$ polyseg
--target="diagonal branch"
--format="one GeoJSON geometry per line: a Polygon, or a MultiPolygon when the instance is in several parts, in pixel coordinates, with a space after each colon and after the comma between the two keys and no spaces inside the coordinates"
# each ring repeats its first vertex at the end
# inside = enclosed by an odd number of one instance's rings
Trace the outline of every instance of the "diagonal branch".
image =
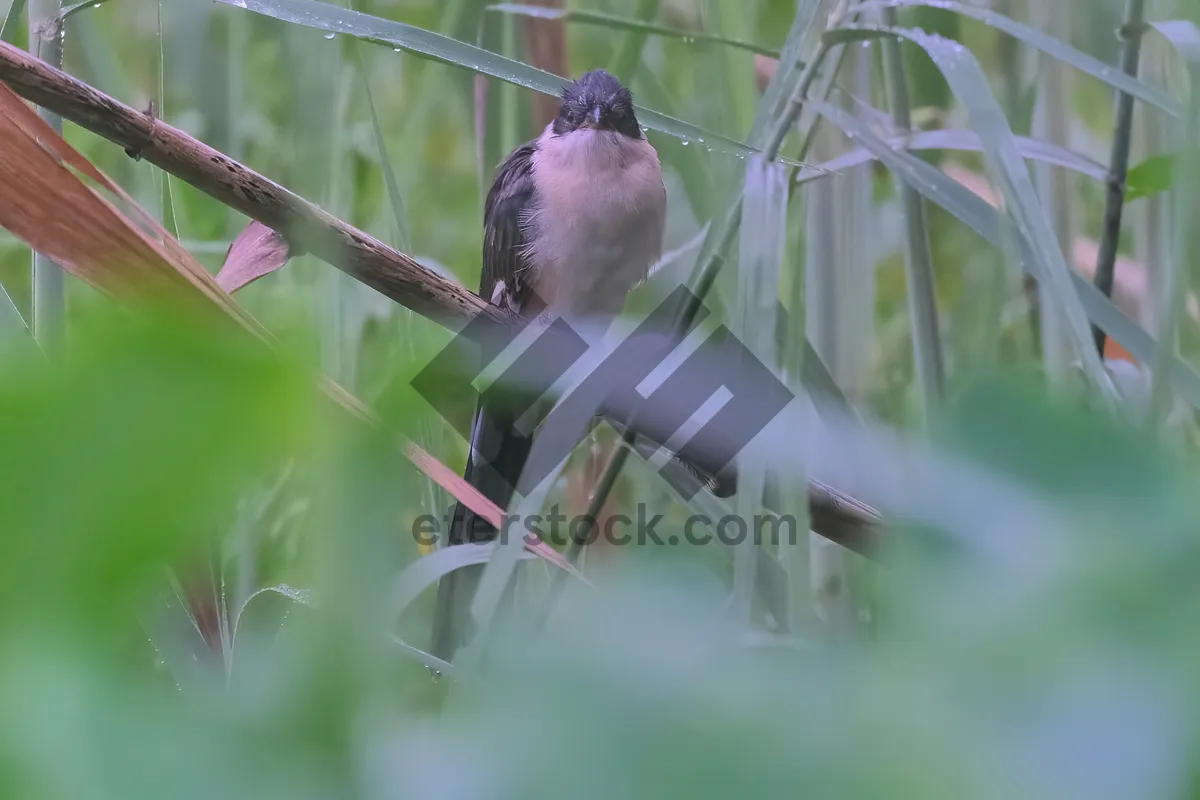
{"type": "MultiPolygon", "coordinates": [[[[18,95],[122,147],[134,158],[143,158],[218,200],[284,235],[295,250],[305,250],[368,285],[390,299],[454,331],[482,314],[501,327],[514,322],[459,284],[445,278],[218,151],[147,113],[140,112],[5,42],[0,42],[0,78],[18,95]]],[[[878,516],[825,486],[810,485],[811,515],[816,533],[863,554],[875,557],[878,516]]],[[[666,442],[674,431],[656,431],[653,425],[636,425],[636,432],[657,443],[666,442]]],[[[627,420],[632,409],[605,408],[605,412],[627,420]]],[[[493,329],[483,325],[481,332],[493,329]]]]}
{"type": "Polygon", "coordinates": [[[9,44],[0,42],[0,78],[21,96],[121,146],[134,158],[143,158],[221,202],[283,234],[294,247],[308,251],[410,309],[452,329],[481,312],[501,317],[477,296],[363,232],[343,222],[276,183],[162,121],[130,107],[9,44]]]}

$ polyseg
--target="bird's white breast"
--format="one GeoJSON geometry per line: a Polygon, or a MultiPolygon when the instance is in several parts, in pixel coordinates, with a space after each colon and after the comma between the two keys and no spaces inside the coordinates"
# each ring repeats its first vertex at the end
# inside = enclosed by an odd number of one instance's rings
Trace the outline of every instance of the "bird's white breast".
{"type": "Polygon", "coordinates": [[[660,163],[653,147],[644,139],[634,140],[609,131],[582,130],[555,137],[547,130],[540,139],[531,165],[537,190],[534,208],[527,222],[530,264],[536,293],[561,314],[616,314],[631,288],[646,277],[649,268],[661,255],[666,199],[660,163]]]}

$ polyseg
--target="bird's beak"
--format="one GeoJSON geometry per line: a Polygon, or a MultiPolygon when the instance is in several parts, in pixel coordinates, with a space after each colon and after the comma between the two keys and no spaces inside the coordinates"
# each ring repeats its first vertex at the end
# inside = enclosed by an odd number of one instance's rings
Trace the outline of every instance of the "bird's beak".
{"type": "Polygon", "coordinates": [[[597,106],[592,108],[584,124],[584,127],[591,128],[599,128],[601,113],[601,108],[597,106]]]}

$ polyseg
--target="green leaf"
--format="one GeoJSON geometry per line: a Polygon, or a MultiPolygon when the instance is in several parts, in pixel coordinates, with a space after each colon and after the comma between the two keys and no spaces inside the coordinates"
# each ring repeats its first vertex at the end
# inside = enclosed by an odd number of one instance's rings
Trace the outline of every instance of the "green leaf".
{"type": "Polygon", "coordinates": [[[1151,27],[1166,39],[1177,52],[1180,57],[1192,67],[1200,62],[1200,28],[1190,20],[1170,20],[1158,22],[1149,23],[1151,27]]]}
{"type": "MultiPolygon", "coordinates": [[[[627,83],[632,83],[641,65],[647,32],[634,29],[615,47],[608,66],[608,71],[627,83]]],[[[646,22],[655,18],[659,12],[660,0],[638,0],[634,12],[636,20],[646,22]]]]}
{"type": "Polygon", "coordinates": [[[447,675],[452,676],[456,673],[453,665],[405,642],[397,636],[393,636],[392,640],[399,649],[401,653],[427,667],[440,675],[447,675]]]}
{"type": "MultiPolygon", "coordinates": [[[[83,2],[79,2],[63,8],[59,15],[59,20],[64,20],[89,7],[98,7],[110,0],[83,0],[83,2]]],[[[24,4],[25,0],[18,0],[19,2],[24,4]]]]}
{"type": "Polygon", "coordinates": [[[774,123],[784,111],[796,88],[800,70],[804,67],[805,48],[809,45],[814,26],[821,24],[819,14],[822,3],[818,0],[801,0],[797,4],[791,27],[780,56],[779,63],[760,99],[749,141],[760,144],[764,142],[774,123]]]}
{"type": "Polygon", "coordinates": [[[977,20],[1081,71],[1121,91],[1158,108],[1175,117],[1182,116],[1182,107],[1162,91],[1070,46],[1055,37],[988,9],[949,0],[869,0],[855,7],[862,11],[886,8],[925,7],[943,9],[977,20]]]}
{"type": "MultiPolygon", "coordinates": [[[[179,234],[170,174],[164,170],[159,169],[161,218],[164,229],[175,239],[179,239],[179,234]]],[[[157,107],[156,113],[162,118],[166,118],[165,87],[165,60],[163,38],[163,9],[162,0],[156,2],[156,37],[158,54],[157,107]]],[[[64,19],[79,6],[62,11],[61,18],[64,19]]]]}
{"type": "MultiPolygon", "coordinates": [[[[1107,180],[1107,170],[1104,165],[1086,156],[1044,141],[1017,135],[1016,140],[1018,151],[1026,159],[1066,168],[1100,181],[1107,180]]],[[[981,152],[983,148],[978,136],[970,130],[940,129],[896,136],[884,139],[890,148],[912,151],[941,150],[981,152]]],[[[876,160],[870,151],[863,148],[856,148],[812,168],[805,168],[798,173],[795,182],[801,184],[829,177],[834,173],[876,160]]]]}
{"type": "MultiPolygon", "coordinates": [[[[906,287],[915,371],[921,391],[920,396],[923,414],[926,419],[933,404],[942,400],[945,383],[945,369],[936,298],[936,281],[926,208],[920,194],[901,179],[897,181],[906,229],[904,255],[906,274],[906,287]]],[[[899,40],[885,40],[883,44],[888,97],[892,114],[901,130],[912,129],[908,83],[899,40]]],[[[896,24],[896,10],[888,8],[884,13],[885,23],[896,24]]]]}
{"type": "Polygon", "coordinates": [[[18,336],[30,336],[31,332],[6,290],[0,284],[0,341],[6,341],[18,336]]]}
{"type": "Polygon", "coordinates": [[[1188,71],[1191,89],[1184,124],[1179,127],[1181,145],[1172,211],[1174,229],[1173,253],[1167,264],[1163,283],[1166,293],[1166,313],[1159,318],[1158,338],[1162,345],[1152,366],[1150,396],[1147,421],[1157,428],[1166,417],[1171,399],[1169,390],[1176,360],[1174,356],[1187,288],[1188,269],[1192,263],[1194,244],[1191,227],[1198,199],[1197,176],[1200,171],[1200,147],[1196,146],[1200,133],[1200,28],[1188,20],[1174,20],[1152,24],[1154,28],[1169,41],[1183,60],[1188,71]]]}
{"type": "Polygon", "coordinates": [[[1170,189],[1174,182],[1174,173],[1176,166],[1176,156],[1172,154],[1164,154],[1148,158],[1128,171],[1125,198],[1127,202],[1154,195],[1170,189]]]}
{"type": "MultiPolygon", "coordinates": [[[[773,368],[779,364],[775,333],[782,266],[786,250],[788,182],[781,166],[755,156],[748,159],[742,197],[737,310],[734,329],[739,339],[759,361],[773,368]]],[[[737,546],[734,553],[733,613],[735,622],[749,624],[754,589],[758,579],[756,575],[757,547],[750,536],[737,546]]],[[[767,478],[765,468],[759,458],[739,458],[739,481],[736,505],[742,519],[749,520],[761,509],[767,478]]]]}
{"type": "Polygon", "coordinates": [[[956,42],[920,31],[882,26],[863,26],[853,25],[826,34],[831,40],[841,42],[895,36],[920,46],[933,60],[947,80],[956,97],[968,110],[971,125],[981,140],[989,167],[995,176],[1007,210],[1022,241],[1029,246],[1035,276],[1048,290],[1063,313],[1068,335],[1072,339],[1085,376],[1101,393],[1106,402],[1112,402],[1117,396],[1115,387],[1095,348],[1087,316],[1071,284],[1074,274],[1067,263],[1048,218],[1043,209],[1006,117],[992,93],[987,79],[974,55],[956,42]]]}
{"type": "MultiPolygon", "coordinates": [[[[877,159],[891,170],[901,174],[924,196],[947,211],[998,248],[1002,246],[1000,219],[996,210],[960,183],[926,162],[907,152],[894,150],[851,115],[826,102],[816,105],[820,113],[873,153],[877,159]]],[[[1088,281],[1072,272],[1071,279],[1081,304],[1091,321],[1130,352],[1141,364],[1153,363],[1160,346],[1144,329],[1132,321],[1088,281]]],[[[1200,409],[1200,376],[1186,363],[1176,357],[1172,371],[1173,386],[1194,406],[1200,409]]],[[[1019,243],[1022,268],[1037,278],[1038,272],[1032,264],[1033,253],[1023,238],[1019,243]]]]}
{"type": "MultiPolygon", "coordinates": [[[[495,554],[498,546],[495,541],[484,544],[465,544],[441,548],[410,563],[396,580],[388,603],[389,613],[396,618],[423,592],[445,575],[464,567],[488,563],[495,554]]],[[[536,557],[531,553],[523,551],[518,558],[527,559],[536,557]]]]}
{"type": "MultiPolygon", "coordinates": [[[[476,71],[513,84],[557,97],[569,80],[440,34],[417,27],[346,9],[316,0],[216,0],[222,3],[286,22],[316,29],[353,36],[367,42],[403,49],[435,61],[476,71]]],[[[646,127],[685,140],[708,144],[711,148],[745,156],[757,150],[745,144],[635,104],[639,121],[646,127]]]]}
{"type": "Polygon", "coordinates": [[[403,252],[412,252],[411,239],[405,217],[403,198],[388,156],[386,145],[370,86],[370,79],[358,49],[356,46],[353,50],[356,61],[357,71],[361,78],[370,116],[373,136],[379,161],[391,207],[396,228],[396,247],[403,252]]]}
{"type": "Polygon", "coordinates": [[[605,27],[618,30],[637,32],[681,39],[687,42],[706,42],[719,44],[777,58],[781,53],[777,50],[750,42],[725,37],[701,31],[693,31],[663,26],[637,19],[588,10],[568,9],[513,3],[500,3],[487,7],[489,11],[537,18],[605,27]]]}
{"type": "Polygon", "coordinates": [[[206,643],[196,620],[189,610],[176,581],[172,578],[159,593],[157,601],[141,612],[141,624],[151,644],[180,691],[187,693],[202,691],[213,684],[214,670],[206,668],[214,664],[212,651],[206,643]]]}
{"type": "Polygon", "coordinates": [[[19,26],[19,21],[26,4],[26,0],[13,0],[4,19],[3,25],[0,29],[0,40],[12,43],[15,33],[19,26]]]}

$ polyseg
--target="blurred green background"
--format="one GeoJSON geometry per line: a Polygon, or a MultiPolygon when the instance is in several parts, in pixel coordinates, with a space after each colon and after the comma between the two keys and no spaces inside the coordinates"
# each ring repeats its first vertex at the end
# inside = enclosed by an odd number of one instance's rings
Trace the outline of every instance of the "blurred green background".
{"type": "MultiPolygon", "coordinates": [[[[776,546],[741,545],[590,547],[584,565],[595,586],[570,580],[559,595],[545,561],[520,562],[514,613],[499,615],[448,676],[425,666],[434,581],[452,562],[431,562],[410,535],[419,514],[444,514],[452,498],[404,458],[393,434],[400,431],[457,472],[467,445],[407,384],[452,335],[309,255],[238,292],[237,298],[284,346],[276,356],[166,314],[127,316],[109,298],[67,278],[67,349],[42,359],[21,330],[0,329],[0,557],[2,605],[0,796],[18,798],[705,796],[1147,798],[1200,796],[1200,627],[1200,515],[1194,488],[1200,304],[1193,295],[1200,130],[1190,92],[1200,8],[1182,0],[1000,0],[958,4],[908,2],[896,10],[819,0],[545,0],[541,11],[469,0],[356,0],[348,6],[299,0],[108,0],[69,8],[63,35],[64,69],[119,100],[160,117],[473,290],[479,277],[483,198],[497,163],[549,121],[553,99],[494,76],[508,67],[478,51],[384,41],[399,31],[428,30],[570,79],[600,65],[615,71],[643,107],[694,126],[686,137],[643,115],[664,166],[670,208],[663,266],[628,304],[633,317],[703,270],[731,202],[745,215],[705,304],[788,383],[836,410],[823,425],[788,415],[742,454],[739,496],[682,501],[641,458],[630,459],[603,513],[648,507],[677,532],[688,513],[805,513],[806,478],[817,478],[877,508],[885,519],[883,551],[871,562],[813,535],[776,546]],[[1091,322],[1113,321],[1113,304],[1075,299],[1070,274],[1091,282],[1106,244],[1116,244],[1113,333],[1100,361],[1079,345],[1091,322]],[[1169,27],[1144,29],[1131,124],[1121,123],[1115,89],[1132,11],[1169,27]],[[350,419],[320,401],[309,368],[320,368],[385,417],[382,430],[350,419]],[[1105,215],[1113,156],[1128,160],[1130,196],[1105,215]],[[862,26],[920,29],[959,43],[884,40],[862,26]],[[786,113],[805,68],[820,65],[797,120],[786,113]],[[789,133],[774,160],[760,154],[780,119],[789,133]],[[783,610],[763,606],[765,581],[784,596],[783,610]],[[814,382],[808,341],[828,372],[814,382]],[[1169,371],[1158,351],[1183,359],[1169,371]]],[[[64,137],[130,192],[215,273],[247,218],[68,122],[64,137]]],[[[603,427],[580,446],[543,504],[582,514],[615,438],[603,427]]],[[[0,283],[26,322],[33,321],[30,249],[0,230],[0,283]]],[[[22,48],[45,3],[15,4],[4,38],[22,48]]]]}

